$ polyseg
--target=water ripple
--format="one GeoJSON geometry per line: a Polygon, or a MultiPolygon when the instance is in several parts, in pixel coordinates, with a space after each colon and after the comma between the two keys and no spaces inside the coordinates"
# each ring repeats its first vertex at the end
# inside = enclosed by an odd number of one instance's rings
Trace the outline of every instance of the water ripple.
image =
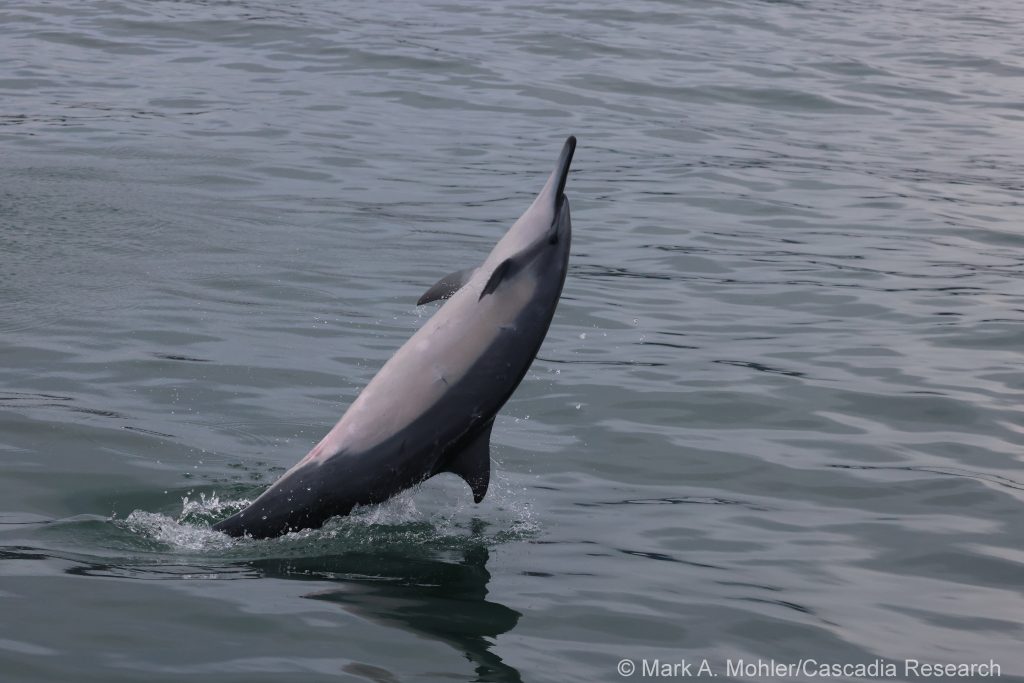
{"type": "Polygon", "coordinates": [[[1020,4],[692,1],[400,5],[190,0],[46,4],[13,0],[3,8],[6,66],[0,81],[0,461],[0,597],[18,608],[17,632],[0,632],[6,674],[23,681],[139,679],[183,676],[398,680],[427,676],[492,681],[609,679],[619,658],[708,659],[720,674],[726,658],[995,661],[1019,680],[1023,384],[1020,355],[1024,300],[1020,194],[1022,190],[1020,4]],[[394,503],[279,540],[231,540],[208,529],[214,520],[254,497],[328,430],[358,391],[426,316],[413,302],[438,276],[477,262],[533,196],[565,134],[581,140],[569,186],[575,239],[565,293],[540,357],[494,427],[494,491],[475,507],[461,482],[439,476],[394,503]]]}

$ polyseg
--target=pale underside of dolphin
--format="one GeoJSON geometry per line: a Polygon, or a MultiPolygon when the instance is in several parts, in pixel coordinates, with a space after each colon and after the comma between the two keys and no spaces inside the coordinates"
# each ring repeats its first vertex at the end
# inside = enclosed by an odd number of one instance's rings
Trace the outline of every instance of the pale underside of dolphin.
{"type": "Polygon", "coordinates": [[[441,472],[451,472],[465,479],[477,504],[486,494],[490,475],[490,434],[495,416],[524,377],[549,328],[565,280],[571,241],[570,209],[564,189],[577,140],[567,138],[555,169],[534,201],[496,245],[481,265],[447,275],[420,297],[419,304],[447,298],[443,305],[386,363],[355,400],[332,430],[300,461],[245,509],[213,527],[234,536],[269,537],[300,529],[319,527],[332,516],[348,514],[355,506],[378,503],[441,472]]]}

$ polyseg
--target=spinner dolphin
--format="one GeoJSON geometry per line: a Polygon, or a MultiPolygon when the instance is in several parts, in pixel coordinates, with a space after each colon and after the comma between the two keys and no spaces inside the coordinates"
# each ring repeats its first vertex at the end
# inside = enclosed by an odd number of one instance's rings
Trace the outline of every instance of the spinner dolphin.
{"type": "Polygon", "coordinates": [[[320,527],[329,517],[348,514],[355,506],[379,503],[437,474],[450,471],[467,481],[477,504],[485,497],[490,477],[490,436],[495,416],[520,383],[536,355],[550,326],[566,277],[571,237],[570,207],[564,190],[577,140],[570,136],[563,146],[557,165],[533,203],[503,236],[481,265],[444,276],[421,297],[418,304],[446,300],[429,320],[387,361],[330,432],[301,460],[245,509],[213,526],[232,536],[270,537],[305,528],[320,527]]]}

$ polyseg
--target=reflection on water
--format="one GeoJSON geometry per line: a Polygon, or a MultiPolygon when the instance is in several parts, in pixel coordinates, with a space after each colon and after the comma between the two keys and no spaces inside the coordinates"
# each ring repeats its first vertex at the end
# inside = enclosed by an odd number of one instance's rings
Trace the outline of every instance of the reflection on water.
{"type": "MultiPolygon", "coordinates": [[[[391,507],[389,524],[370,522],[356,515],[322,529],[265,541],[231,539],[210,530],[204,522],[182,524],[160,515],[136,516],[133,521],[111,523],[102,519],[46,520],[50,541],[72,541],[82,552],[24,545],[0,545],[0,570],[6,562],[59,564],[65,576],[94,579],[195,582],[272,579],[306,582],[316,586],[302,597],[338,606],[349,614],[388,629],[396,629],[444,643],[463,654],[476,671],[474,680],[501,683],[522,681],[520,673],[492,651],[498,637],[516,627],[521,613],[488,597],[490,550],[499,537],[487,522],[473,517],[464,529],[439,528],[424,520],[398,522],[396,506],[391,507]],[[93,553],[98,543],[107,545],[109,556],[99,558],[93,553]]],[[[368,663],[346,663],[347,673],[380,681],[399,680],[389,671],[368,663]]],[[[200,517],[212,510],[239,505],[213,498],[184,502],[185,512],[200,517]]],[[[350,634],[338,633],[341,640],[350,634]]]]}
{"type": "Polygon", "coordinates": [[[478,681],[512,682],[521,680],[520,673],[491,651],[496,637],[516,627],[520,613],[502,604],[487,599],[487,587],[491,576],[486,567],[490,552],[483,544],[464,548],[459,558],[444,559],[396,553],[392,554],[356,553],[314,558],[259,560],[249,563],[267,576],[337,582],[338,587],[309,593],[306,597],[336,604],[353,614],[385,626],[401,628],[422,636],[442,641],[462,652],[474,665],[478,681]]]}

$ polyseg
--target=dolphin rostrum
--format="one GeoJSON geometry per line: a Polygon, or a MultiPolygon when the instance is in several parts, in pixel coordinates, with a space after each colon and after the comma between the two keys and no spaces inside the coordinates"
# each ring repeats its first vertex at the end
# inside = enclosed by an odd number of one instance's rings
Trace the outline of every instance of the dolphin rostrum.
{"type": "Polygon", "coordinates": [[[570,208],[564,189],[577,140],[570,136],[563,146],[557,165],[540,193],[479,266],[445,276],[420,298],[419,304],[442,299],[448,300],[386,363],[355,400],[333,429],[302,459],[248,507],[212,527],[233,536],[269,537],[300,529],[320,527],[331,516],[348,514],[355,506],[379,503],[437,474],[450,471],[468,482],[477,504],[485,497],[490,477],[489,441],[495,415],[519,385],[545,338],[566,277],[571,237],[570,208]]]}

